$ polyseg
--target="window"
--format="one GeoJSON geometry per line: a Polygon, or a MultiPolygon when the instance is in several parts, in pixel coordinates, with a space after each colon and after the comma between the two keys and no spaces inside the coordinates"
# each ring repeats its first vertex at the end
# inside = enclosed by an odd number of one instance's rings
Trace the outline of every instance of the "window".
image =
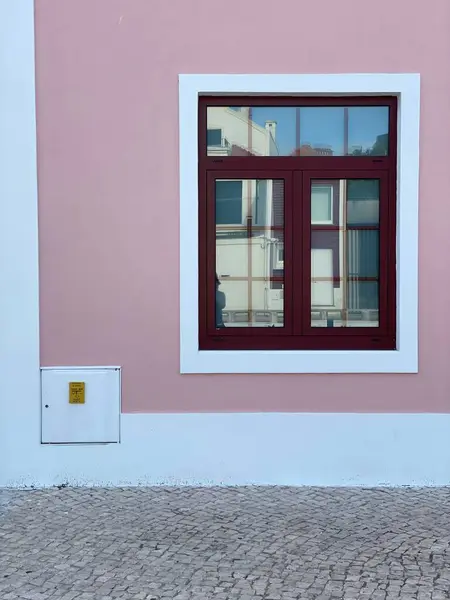
{"type": "Polygon", "coordinates": [[[311,223],[316,225],[321,224],[333,224],[333,186],[327,183],[316,182],[312,185],[311,192],[311,223]]]}
{"type": "Polygon", "coordinates": [[[215,213],[216,223],[221,225],[225,224],[234,225],[242,225],[243,219],[242,210],[243,206],[242,189],[242,181],[236,181],[223,179],[215,181],[215,197],[216,209],[215,213]]]}
{"type": "Polygon", "coordinates": [[[207,147],[221,146],[222,140],[222,130],[220,129],[208,129],[207,132],[207,147]]]}
{"type": "Polygon", "coordinates": [[[385,96],[366,98],[281,98],[202,97],[199,101],[199,346],[201,350],[396,350],[396,241],[397,97],[385,96]],[[216,131],[223,135],[228,144],[228,152],[219,156],[210,150],[212,135],[216,131]]]}
{"type": "MultiPolygon", "coordinates": [[[[418,369],[418,191],[419,162],[420,74],[374,74],[298,75],[179,75],[180,179],[180,371],[184,373],[416,373],[418,369]],[[243,313],[258,312],[249,328],[241,315],[226,313],[235,309],[226,302],[220,313],[224,327],[216,328],[210,305],[216,299],[207,279],[216,273],[215,228],[222,228],[219,237],[242,236],[243,225],[248,226],[247,241],[251,240],[251,251],[245,255],[253,277],[250,298],[248,280],[243,313]],[[250,178],[257,187],[276,183],[282,198],[271,202],[255,192],[250,222],[247,218],[249,199],[242,201],[242,224],[215,223],[215,180],[246,181],[250,178]],[[271,283],[263,288],[279,314],[266,310],[266,301],[259,301],[255,294],[262,281],[255,278],[263,267],[255,262],[256,235],[271,236],[273,242],[262,279],[271,283]],[[370,326],[377,335],[383,330],[383,315],[393,308],[390,326],[396,340],[387,350],[362,344],[370,326]],[[340,287],[355,318],[339,320],[340,312],[324,306],[326,297],[336,296],[335,280],[330,286],[331,277],[346,275],[345,286],[340,287]],[[301,346],[289,332],[293,315],[298,320],[301,313],[304,341],[318,340],[315,344],[301,346]],[[246,106],[253,110],[275,106],[280,113],[266,112],[264,120],[248,122],[246,106]],[[328,109],[327,126],[304,118],[312,108],[328,109]],[[222,129],[222,147],[207,147],[206,129],[222,129]],[[346,194],[346,227],[340,232],[335,220],[343,204],[336,194],[346,194]],[[292,210],[301,226],[304,250],[299,239],[293,239],[292,210]],[[392,248],[396,259],[391,285],[383,285],[386,264],[394,264],[392,248]],[[311,195],[322,186],[321,200],[311,219],[311,195]],[[309,292],[300,295],[300,306],[293,306],[300,283],[309,292]],[[332,222],[328,220],[330,209],[324,187],[331,186],[332,222]],[[363,116],[371,128],[362,135],[358,123],[363,116]],[[342,345],[342,335],[351,341],[361,335],[359,345],[342,345]],[[397,127],[392,121],[391,102],[397,105],[397,127]],[[273,214],[271,206],[283,207],[282,220],[273,214]],[[250,344],[249,338],[266,338],[266,345],[250,344]],[[237,317],[241,327],[227,327],[228,319],[237,317]],[[389,199],[388,232],[385,227],[386,194],[389,199]],[[301,211],[293,201],[294,192],[301,200],[301,211]],[[327,216],[326,223],[319,223],[319,210],[327,216]],[[302,266],[293,278],[293,261],[302,266]],[[308,202],[303,201],[308,183],[311,187],[308,202]],[[213,98],[203,111],[198,104],[213,98]],[[388,128],[382,127],[387,108],[388,128]],[[245,132],[235,124],[246,122],[245,132]],[[330,117],[340,121],[339,130],[330,117]],[[281,345],[281,337],[292,341],[281,345]],[[239,347],[239,336],[246,342],[239,347]],[[383,243],[387,232],[391,240],[383,243]],[[341,252],[330,251],[337,245],[341,252]],[[395,152],[398,164],[393,168],[395,152]]],[[[241,277],[224,269],[219,288],[226,297],[225,285],[236,287],[241,277]]],[[[222,248],[222,267],[231,250],[222,248]]]]}

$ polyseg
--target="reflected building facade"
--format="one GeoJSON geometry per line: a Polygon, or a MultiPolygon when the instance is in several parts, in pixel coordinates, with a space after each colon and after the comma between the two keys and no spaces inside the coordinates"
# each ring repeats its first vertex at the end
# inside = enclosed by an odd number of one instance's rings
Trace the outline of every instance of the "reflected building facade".
{"type": "MultiPolygon", "coordinates": [[[[377,180],[325,180],[311,182],[311,325],[317,327],[339,327],[378,326],[379,292],[379,192],[377,180]]],[[[227,327],[284,326],[284,181],[273,179],[224,179],[215,181],[216,269],[227,302],[222,316],[227,327]]],[[[382,155],[387,153],[388,134],[380,134],[363,144],[349,146],[349,139],[364,139],[361,123],[370,119],[379,109],[340,108],[334,109],[282,107],[275,113],[282,119],[284,130],[282,143],[277,138],[278,122],[272,119],[261,121],[264,114],[271,114],[271,108],[209,106],[207,116],[207,156],[282,156],[287,154],[288,138],[294,145],[291,156],[382,155]],[[303,141],[300,133],[304,128],[312,137],[320,122],[320,110],[338,133],[328,143],[303,141]],[[286,133],[296,131],[295,142],[286,133]]],[[[389,115],[386,111],[382,116],[380,127],[387,127],[389,115]]],[[[293,277],[300,277],[301,265],[296,265],[293,277]]]]}
{"type": "MultiPolygon", "coordinates": [[[[226,327],[283,325],[283,270],[284,184],[282,180],[223,179],[215,181],[216,269],[226,300],[226,307],[222,313],[226,327]]],[[[278,156],[276,139],[276,122],[268,121],[262,126],[253,121],[251,107],[208,107],[207,151],[209,156],[278,156]]]]}

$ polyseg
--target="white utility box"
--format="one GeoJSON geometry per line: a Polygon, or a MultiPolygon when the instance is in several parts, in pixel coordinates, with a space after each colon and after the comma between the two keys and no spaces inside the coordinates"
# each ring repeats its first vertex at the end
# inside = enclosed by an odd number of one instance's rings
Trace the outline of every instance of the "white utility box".
{"type": "Polygon", "coordinates": [[[41,440],[43,444],[110,443],[118,443],[120,439],[121,385],[121,371],[119,367],[87,368],[42,368],[41,373],[42,435],[41,440]]]}

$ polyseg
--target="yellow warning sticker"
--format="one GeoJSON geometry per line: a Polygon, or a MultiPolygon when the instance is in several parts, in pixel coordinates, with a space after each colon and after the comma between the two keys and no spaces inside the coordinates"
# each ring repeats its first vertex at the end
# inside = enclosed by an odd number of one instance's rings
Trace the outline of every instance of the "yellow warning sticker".
{"type": "Polygon", "coordinates": [[[69,382],[69,404],[85,404],[85,382],[69,382]]]}

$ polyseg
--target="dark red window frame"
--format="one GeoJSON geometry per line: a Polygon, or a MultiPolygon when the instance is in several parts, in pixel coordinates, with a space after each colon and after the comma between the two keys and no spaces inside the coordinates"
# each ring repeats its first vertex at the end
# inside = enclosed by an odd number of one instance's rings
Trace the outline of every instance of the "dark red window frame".
{"type": "Polygon", "coordinates": [[[391,97],[200,97],[199,103],[199,349],[204,350],[391,350],[396,348],[396,183],[397,161],[397,98],[391,97]],[[284,327],[215,328],[215,259],[216,246],[214,180],[227,179],[284,179],[284,327]],[[329,328],[311,327],[311,229],[322,228],[311,224],[310,211],[310,180],[341,179],[380,179],[379,263],[379,327],[343,327],[329,328]],[[207,156],[207,106],[389,106],[389,156],[207,156]],[[294,266],[301,266],[301,276],[294,275],[294,266]]]}

